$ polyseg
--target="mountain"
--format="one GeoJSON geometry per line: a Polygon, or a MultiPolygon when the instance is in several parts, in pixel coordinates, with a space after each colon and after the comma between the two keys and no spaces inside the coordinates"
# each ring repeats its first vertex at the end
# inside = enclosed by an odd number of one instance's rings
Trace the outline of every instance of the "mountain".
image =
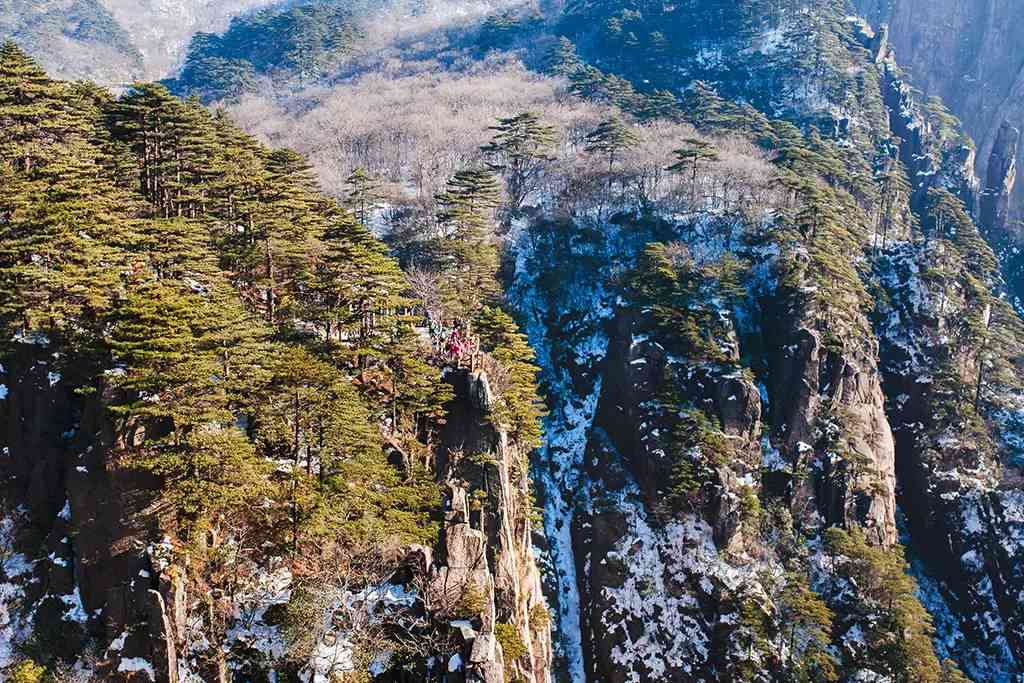
{"type": "Polygon", "coordinates": [[[1020,143],[1020,131],[1024,126],[1024,50],[1017,39],[1024,27],[1024,4],[1017,2],[936,2],[920,3],[913,0],[861,0],[857,7],[876,24],[887,24],[889,39],[904,66],[912,76],[914,86],[930,96],[939,96],[963,122],[965,130],[978,142],[977,172],[991,198],[981,219],[1010,264],[1007,274],[1016,295],[1020,297],[1024,281],[1018,253],[1022,239],[1021,222],[1024,218],[1024,184],[1016,181],[1015,167],[1020,165],[1024,148],[1020,143]]]}
{"type": "Polygon", "coordinates": [[[161,0],[126,1],[120,0],[6,0],[0,6],[0,38],[12,38],[32,54],[54,74],[69,78],[88,77],[110,85],[124,84],[134,79],[157,78],[167,75],[178,66],[193,34],[199,31],[223,30],[230,18],[249,9],[269,4],[271,0],[161,0]]]}
{"type": "MultiPolygon", "coordinates": [[[[309,167],[295,152],[265,148],[224,118],[171,96],[163,86],[139,84],[117,100],[95,86],[50,80],[12,41],[0,47],[0,108],[4,215],[0,225],[4,349],[0,407],[5,459],[0,606],[0,671],[14,681],[84,676],[96,680],[223,680],[263,669],[321,679],[348,667],[427,667],[417,654],[455,647],[454,637],[522,649],[519,662],[467,659],[465,665],[543,679],[550,657],[546,615],[530,544],[530,500],[524,454],[539,442],[539,406],[532,354],[510,317],[495,307],[498,285],[481,264],[471,288],[439,277],[446,307],[464,305],[476,328],[471,351],[466,333],[439,316],[427,328],[415,286],[356,218],[373,195],[372,182],[353,198],[353,213],[318,193],[309,167]],[[353,620],[336,620],[358,602],[353,620]],[[394,638],[393,656],[381,647],[394,638]]],[[[453,226],[484,228],[486,216],[452,196],[453,226]]],[[[437,247],[475,265],[481,246],[461,257],[462,241],[453,235],[437,247]]]]}
{"type": "Polygon", "coordinates": [[[201,31],[223,31],[231,18],[270,4],[273,0],[102,0],[106,8],[130,36],[143,56],[144,70],[141,77],[150,79],[166,76],[178,68],[193,35],[201,31]]]}
{"type": "Polygon", "coordinates": [[[102,79],[116,79],[122,74],[140,73],[142,66],[142,56],[129,35],[99,0],[77,0],[73,2],[33,2],[29,0],[8,0],[0,6],[0,34],[5,38],[10,37],[31,49],[54,73],[72,75],[89,75],[102,79]]]}
{"type": "Polygon", "coordinates": [[[0,528],[0,669],[10,680],[197,681],[724,681],[1017,681],[1024,673],[1024,492],[1024,322],[1012,304],[1011,255],[986,223],[993,199],[975,177],[975,145],[941,100],[922,97],[889,39],[836,0],[582,0],[575,2],[437,2],[385,4],[301,2],[236,17],[222,34],[196,36],[179,77],[113,94],[93,85],[51,79],[11,42],[0,50],[0,416],[4,476],[0,528]]]}
{"type": "Polygon", "coordinates": [[[284,91],[336,78],[345,71],[345,63],[361,55],[373,54],[391,43],[429,35],[432,29],[450,24],[464,25],[502,7],[519,5],[515,0],[391,0],[382,3],[363,0],[343,0],[277,4],[261,11],[234,19],[224,34],[200,33],[191,42],[180,73],[166,83],[179,96],[196,95],[206,102],[235,99],[244,93],[262,90],[284,91]],[[391,30],[399,31],[399,35],[388,35],[391,30]]]}

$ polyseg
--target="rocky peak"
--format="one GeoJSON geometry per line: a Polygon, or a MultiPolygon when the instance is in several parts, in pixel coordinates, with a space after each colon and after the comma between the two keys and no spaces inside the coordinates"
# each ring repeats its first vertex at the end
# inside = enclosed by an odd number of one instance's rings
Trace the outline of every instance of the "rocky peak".
{"type": "Polygon", "coordinates": [[[1010,228],[1009,221],[1010,202],[1016,185],[1018,147],[1021,135],[1019,129],[1004,121],[1000,127],[992,147],[992,151],[989,158],[984,187],[981,197],[981,223],[991,236],[1000,236],[1010,228]]]}

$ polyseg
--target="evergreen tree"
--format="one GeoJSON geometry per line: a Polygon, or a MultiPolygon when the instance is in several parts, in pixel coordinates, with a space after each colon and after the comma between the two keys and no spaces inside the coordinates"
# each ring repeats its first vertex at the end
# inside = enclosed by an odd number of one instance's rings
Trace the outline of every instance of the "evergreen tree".
{"type": "Polygon", "coordinates": [[[942,674],[942,668],[934,652],[931,641],[934,630],[930,616],[915,596],[917,586],[914,580],[906,571],[906,563],[901,548],[888,548],[869,545],[862,530],[857,526],[848,531],[834,530],[827,535],[827,547],[834,556],[843,556],[845,561],[837,564],[837,572],[855,585],[866,609],[875,610],[866,634],[868,653],[874,665],[900,680],[913,680],[938,683],[942,674]]]}
{"type": "Polygon", "coordinates": [[[45,165],[35,156],[31,172],[23,173],[6,164],[0,166],[0,260],[0,313],[6,325],[71,334],[95,335],[102,314],[107,309],[119,278],[122,255],[117,245],[127,230],[120,214],[132,201],[102,177],[103,173],[95,161],[95,151],[85,142],[72,138],[48,155],[45,165]]]}
{"type": "Polygon", "coordinates": [[[506,48],[512,41],[521,28],[520,20],[510,9],[486,17],[480,32],[479,44],[485,50],[506,48]]]}
{"type": "Polygon", "coordinates": [[[943,188],[931,187],[928,191],[928,213],[932,221],[931,231],[925,230],[925,236],[927,241],[930,232],[935,239],[947,239],[954,234],[957,226],[960,222],[960,217],[965,214],[964,204],[947,190],[943,188]]]}
{"type": "Polygon", "coordinates": [[[323,237],[323,253],[310,284],[317,297],[307,308],[307,313],[323,327],[325,336],[329,342],[336,340],[342,344],[340,353],[354,357],[356,367],[365,371],[372,357],[380,355],[389,337],[391,327],[386,320],[394,318],[403,301],[402,294],[406,286],[404,276],[397,264],[386,252],[386,248],[349,214],[334,211],[323,237]]]}
{"type": "Polygon", "coordinates": [[[481,148],[490,160],[490,169],[505,176],[509,209],[513,215],[519,212],[527,198],[538,189],[546,164],[553,160],[551,152],[556,142],[556,136],[554,128],[543,123],[539,115],[533,112],[524,112],[512,117],[499,119],[497,125],[490,128],[494,133],[490,142],[481,148]]]}
{"type": "Polygon", "coordinates": [[[509,431],[509,435],[527,450],[539,447],[541,437],[541,427],[540,420],[544,413],[543,403],[539,396],[537,381],[538,369],[534,363],[535,355],[527,340],[510,316],[499,308],[483,307],[476,318],[476,330],[480,336],[481,348],[498,361],[508,376],[507,386],[498,389],[499,404],[494,410],[498,424],[509,431]]]}
{"type": "Polygon", "coordinates": [[[579,70],[582,65],[574,44],[568,38],[561,36],[548,54],[546,61],[547,69],[550,73],[561,76],[568,76],[579,70]]]}
{"type": "Polygon", "coordinates": [[[620,158],[625,152],[637,146],[640,140],[639,135],[627,124],[617,117],[612,117],[601,122],[598,127],[586,136],[586,143],[585,150],[590,153],[600,154],[606,157],[608,164],[608,172],[612,172],[616,160],[620,158]]]}
{"type": "Polygon", "coordinates": [[[779,600],[782,622],[785,626],[783,634],[787,640],[785,647],[789,654],[788,665],[798,682],[837,681],[838,676],[832,656],[827,650],[831,641],[832,613],[822,599],[810,589],[803,574],[791,573],[787,575],[785,586],[779,600]]]}
{"type": "Polygon", "coordinates": [[[583,64],[568,74],[570,82],[570,90],[573,95],[585,100],[605,100],[605,75],[598,69],[589,65],[583,64]]]}
{"type": "MultiPolygon", "coordinates": [[[[265,473],[250,442],[235,429],[226,390],[208,334],[219,313],[206,301],[178,283],[158,281],[137,286],[110,314],[110,346],[122,372],[109,375],[113,384],[124,393],[125,400],[111,409],[124,420],[122,429],[144,435],[142,450],[130,455],[132,463],[162,477],[164,495],[177,514],[183,533],[193,539],[220,514],[236,508],[250,496],[259,495],[265,473]]],[[[125,441],[135,443],[135,436],[125,441]]]]}
{"type": "Polygon", "coordinates": [[[298,304],[298,291],[307,283],[309,274],[309,258],[315,236],[323,227],[319,212],[323,207],[316,193],[316,179],[310,166],[301,156],[290,150],[276,150],[266,158],[266,183],[263,187],[252,218],[252,241],[242,264],[253,286],[260,292],[266,319],[272,325],[282,322],[279,317],[282,312],[293,314],[298,304]]]}
{"type": "Polygon", "coordinates": [[[384,460],[381,439],[366,407],[350,380],[331,365],[297,346],[278,349],[273,375],[255,419],[259,448],[270,458],[289,463],[283,492],[289,507],[287,523],[282,530],[285,544],[297,551],[303,539],[315,540],[329,534],[347,543],[384,534],[399,534],[404,540],[430,538],[435,532],[426,514],[436,503],[436,488],[414,478],[402,483],[397,472],[384,460]]]}
{"type": "Polygon", "coordinates": [[[354,213],[359,222],[365,225],[383,197],[382,184],[378,179],[372,176],[363,167],[358,167],[347,177],[346,184],[348,189],[345,206],[354,213]]]}
{"type": "Polygon", "coordinates": [[[72,137],[81,137],[84,132],[84,118],[70,105],[67,88],[62,84],[54,81],[11,40],[6,40],[0,47],[0,157],[16,171],[27,172],[48,161],[51,155],[57,153],[62,143],[72,137]]]}
{"type": "Polygon", "coordinates": [[[499,262],[498,250],[494,237],[493,211],[500,205],[501,191],[498,179],[488,169],[469,169],[459,172],[449,180],[446,190],[438,197],[438,221],[443,231],[441,249],[444,260],[445,285],[450,308],[459,316],[468,319],[484,304],[492,301],[501,293],[497,277],[499,262]]]}
{"type": "Polygon", "coordinates": [[[697,179],[700,168],[701,162],[714,162],[720,157],[711,143],[695,138],[689,138],[683,141],[686,146],[673,152],[676,161],[665,170],[679,174],[688,170],[690,174],[691,204],[696,206],[696,195],[697,179]]]}
{"type": "MultiPolygon", "coordinates": [[[[390,389],[384,398],[384,408],[393,435],[400,436],[405,435],[406,451],[424,450],[417,445],[421,438],[426,442],[428,449],[433,445],[435,432],[445,417],[445,406],[454,396],[451,384],[444,382],[438,369],[426,362],[417,354],[418,340],[407,320],[395,319],[392,336],[386,348],[386,366],[390,374],[390,389]]],[[[426,469],[428,453],[424,453],[422,467],[426,469]]]]}
{"type": "Polygon", "coordinates": [[[970,679],[961,672],[952,660],[947,659],[943,661],[941,683],[971,683],[970,679]]]}
{"type": "Polygon", "coordinates": [[[660,119],[678,121],[682,119],[681,111],[678,99],[670,90],[658,90],[653,93],[643,96],[640,100],[636,114],[639,120],[645,122],[660,119]]]}

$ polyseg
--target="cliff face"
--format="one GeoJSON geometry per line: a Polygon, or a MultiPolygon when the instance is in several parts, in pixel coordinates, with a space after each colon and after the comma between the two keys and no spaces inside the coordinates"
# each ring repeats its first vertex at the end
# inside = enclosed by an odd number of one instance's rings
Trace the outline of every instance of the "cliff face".
{"type": "Polygon", "coordinates": [[[442,438],[443,479],[447,482],[442,548],[435,563],[428,568],[431,603],[444,603],[446,598],[464,596],[466,585],[474,585],[483,599],[483,609],[458,626],[463,648],[460,654],[464,667],[447,667],[448,679],[499,683],[515,680],[542,682],[550,679],[551,641],[547,609],[542,590],[541,576],[532,554],[534,540],[526,454],[501,431],[496,431],[484,422],[493,400],[487,375],[459,370],[449,376],[456,390],[442,438]],[[512,641],[523,650],[519,653],[505,652],[501,640],[507,648],[512,641]]]}
{"type": "MultiPolygon", "coordinates": [[[[859,287],[850,281],[822,309],[808,303],[822,283],[784,277],[786,246],[746,248],[717,238],[733,230],[757,234],[758,226],[727,215],[659,214],[663,222],[633,224],[621,215],[603,223],[589,217],[561,230],[558,243],[544,243],[544,229],[520,242],[516,294],[545,370],[553,405],[538,477],[544,495],[560,621],[558,655],[574,681],[706,680],[743,671],[748,663],[733,644],[757,638],[748,630],[749,606],[777,600],[770,578],[790,566],[789,542],[808,543],[815,588],[835,611],[845,672],[865,677],[871,650],[858,641],[867,621],[836,563],[822,556],[816,535],[831,526],[859,526],[878,548],[896,544],[900,519],[925,599],[939,626],[936,652],[959,660],[977,680],[1011,680],[1021,672],[1019,616],[1011,598],[1022,589],[1014,563],[1019,553],[1019,508],[1013,468],[1019,398],[993,383],[983,387],[977,367],[988,367],[983,342],[967,342],[966,320],[992,321],[972,293],[982,270],[970,270],[936,241],[932,200],[941,191],[999,215],[1003,206],[974,179],[975,151],[962,139],[941,130],[918,102],[885,37],[856,27],[853,33],[875,66],[858,65],[879,87],[837,109],[861,141],[873,135],[883,151],[873,165],[883,196],[893,191],[880,178],[897,161],[906,171],[906,185],[893,192],[892,208],[873,207],[877,233],[868,241],[862,277],[869,293],[856,304],[869,315],[836,320],[859,287]],[[708,343],[725,355],[713,362],[677,350],[689,314],[634,302],[622,286],[646,242],[674,243],[679,263],[710,264],[727,252],[752,263],[740,304],[730,307],[709,290],[683,310],[713,309],[701,328],[708,343]],[[685,473],[703,472],[703,483],[679,500],[679,453],[671,450],[687,406],[699,408],[721,431],[720,441],[684,448],[685,473]],[[880,102],[879,129],[864,130],[873,92],[880,102]],[[667,334],[653,321],[656,316],[671,316],[676,330],[667,334]],[[729,454],[724,465],[713,454],[724,443],[729,454]],[[683,410],[671,401],[677,393],[686,399],[683,410]],[[968,387],[987,397],[964,397],[968,387]]],[[[722,88],[737,87],[724,50],[709,40],[693,65],[682,58],[667,71],[721,77],[722,88]]],[[[820,125],[818,93],[809,84],[775,112],[820,125]]],[[[972,227],[948,238],[972,261],[995,261],[972,227]]],[[[1014,171],[1006,156],[1014,133],[1007,128],[990,165],[1004,190],[1014,171]]],[[[749,100],[786,91],[791,84],[776,70],[776,90],[743,92],[749,100]]],[[[617,61],[606,48],[596,57],[628,74],[637,62],[617,61]]],[[[773,656],[759,654],[765,680],[772,678],[773,656]]],[[[1000,287],[997,274],[987,272],[984,286],[1000,287]]],[[[797,260],[822,258],[811,245],[797,260]]],[[[766,80],[752,77],[744,89],[766,80]]]]}
{"type": "MultiPolygon", "coordinates": [[[[69,369],[60,367],[61,352],[50,347],[49,340],[36,336],[18,346],[18,352],[5,358],[3,379],[6,390],[0,408],[5,428],[3,440],[8,477],[5,488],[5,506],[9,514],[6,550],[16,561],[9,560],[2,566],[7,589],[3,596],[11,649],[22,642],[30,625],[39,646],[55,648],[63,656],[74,659],[94,638],[109,642],[136,623],[161,628],[161,622],[149,620],[152,608],[161,601],[145,550],[152,540],[159,539],[159,518],[146,509],[153,501],[147,493],[157,483],[150,478],[124,469],[117,464],[118,441],[130,432],[116,433],[100,396],[80,398],[66,388],[77,380],[69,369]]],[[[157,663],[164,634],[150,633],[144,625],[129,651],[157,663]]],[[[162,657],[167,668],[166,648],[162,657]]]]}
{"type": "MultiPolygon", "coordinates": [[[[599,245],[587,244],[585,227],[569,234],[570,248],[521,239],[515,297],[525,314],[551,389],[552,412],[536,478],[543,498],[552,563],[548,578],[559,621],[556,665],[572,681],[713,680],[747,675],[754,660],[765,668],[754,680],[776,680],[785,658],[757,649],[786,628],[773,622],[778,579],[785,573],[793,537],[813,536],[829,525],[861,525],[873,543],[886,548],[896,542],[895,451],[874,343],[836,345],[811,320],[792,292],[783,291],[772,273],[779,264],[771,252],[736,250],[758,265],[737,311],[708,294],[691,305],[710,308],[721,322],[706,331],[711,345],[726,352],[715,362],[680,350],[679,338],[658,323],[654,311],[618,288],[616,273],[642,262],[638,247],[652,240],[685,242],[699,262],[713,263],[728,247],[719,238],[731,219],[707,217],[646,225],[605,225],[599,245]],[[841,415],[852,458],[830,445],[829,431],[841,415]],[[748,620],[752,608],[765,619],[767,634],[759,635],[748,620]],[[694,409],[708,416],[710,427],[693,426],[694,409]],[[713,429],[718,436],[692,439],[692,430],[713,429]],[[563,285],[554,291],[545,286],[556,270],[563,285]]],[[[837,629],[845,643],[861,628],[849,609],[837,629]]],[[[823,593],[842,583],[826,564],[818,579],[823,593]]],[[[849,641],[851,667],[864,647],[849,641]]]]}
{"type": "MultiPolygon", "coordinates": [[[[962,2],[955,0],[857,0],[854,4],[873,24],[889,24],[889,40],[901,64],[909,73],[910,81],[927,95],[940,96],[976,142],[978,147],[976,171],[983,184],[987,205],[981,217],[998,249],[1010,249],[1024,239],[1019,222],[1024,216],[1024,186],[1015,180],[1012,161],[1021,162],[1018,131],[1024,124],[1024,51],[1018,39],[1024,30],[1024,2],[989,0],[962,2]]],[[[1020,297],[1020,264],[1015,259],[1007,274],[1016,293],[1020,297]]]]}
{"type": "Polygon", "coordinates": [[[80,380],[59,366],[62,355],[39,336],[17,345],[0,370],[0,419],[6,475],[0,545],[0,669],[17,661],[18,647],[46,648],[102,681],[174,683],[233,680],[238,675],[266,677],[290,671],[320,680],[363,663],[347,646],[348,630],[367,625],[383,630],[398,623],[412,631],[436,628],[451,651],[430,651],[388,674],[388,658],[380,659],[379,680],[400,680],[409,667],[421,678],[443,672],[449,680],[500,683],[510,680],[548,681],[551,656],[550,626],[538,567],[534,561],[529,484],[520,448],[486,421],[492,398],[486,375],[456,370],[448,376],[456,394],[450,405],[440,458],[445,494],[442,538],[437,550],[421,546],[397,548],[382,569],[381,583],[337,592],[323,585],[324,613],[312,612],[314,641],[308,662],[298,664],[284,653],[294,639],[273,616],[299,589],[287,558],[265,558],[236,566],[238,584],[231,594],[208,593],[192,573],[188,557],[165,536],[167,521],[153,504],[158,481],[124,466],[117,456],[131,440],[142,439],[143,427],[111,420],[103,393],[83,398],[65,388],[80,380]]]}

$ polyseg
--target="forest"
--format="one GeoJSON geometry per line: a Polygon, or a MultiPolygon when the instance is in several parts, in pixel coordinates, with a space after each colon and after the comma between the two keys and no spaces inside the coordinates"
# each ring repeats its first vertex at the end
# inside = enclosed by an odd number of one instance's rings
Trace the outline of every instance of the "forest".
{"type": "MultiPolygon", "coordinates": [[[[442,381],[442,369],[453,363],[494,363],[505,383],[492,412],[496,425],[529,446],[538,439],[540,407],[532,358],[513,320],[500,310],[495,257],[479,252],[490,231],[496,182],[488,173],[453,177],[443,221],[449,227],[432,242],[440,266],[438,297],[429,311],[386,248],[357,219],[376,195],[368,175],[352,174],[349,194],[340,202],[321,195],[309,165],[294,152],[263,147],[223,115],[175,98],[163,86],[139,83],[118,99],[94,86],[53,81],[10,41],[0,51],[3,183],[0,267],[3,338],[54,350],[53,374],[78,397],[101,395],[117,435],[115,462],[159,480],[153,502],[207,587],[225,589],[242,565],[265,553],[304,558],[310,572],[300,580],[322,587],[340,572],[374,572],[397,544],[434,543],[439,530],[440,490],[433,476],[434,442],[452,389],[442,381]],[[427,327],[427,315],[435,325],[476,329],[477,346],[454,359],[427,327]]],[[[38,653],[60,653],[66,646],[41,637],[32,644],[38,653]]]]}
{"type": "Polygon", "coordinates": [[[1024,443],[1024,326],[977,220],[977,185],[962,159],[974,146],[941,101],[920,96],[873,30],[832,0],[621,2],[586,0],[440,14],[315,1],[242,13],[221,34],[197,33],[175,77],[116,88],[53,78],[12,39],[0,48],[0,432],[5,458],[0,540],[0,641],[0,676],[17,683],[259,681],[871,681],[1014,681],[1024,657],[1018,594],[1024,557],[1020,443],[1024,443]]]}

